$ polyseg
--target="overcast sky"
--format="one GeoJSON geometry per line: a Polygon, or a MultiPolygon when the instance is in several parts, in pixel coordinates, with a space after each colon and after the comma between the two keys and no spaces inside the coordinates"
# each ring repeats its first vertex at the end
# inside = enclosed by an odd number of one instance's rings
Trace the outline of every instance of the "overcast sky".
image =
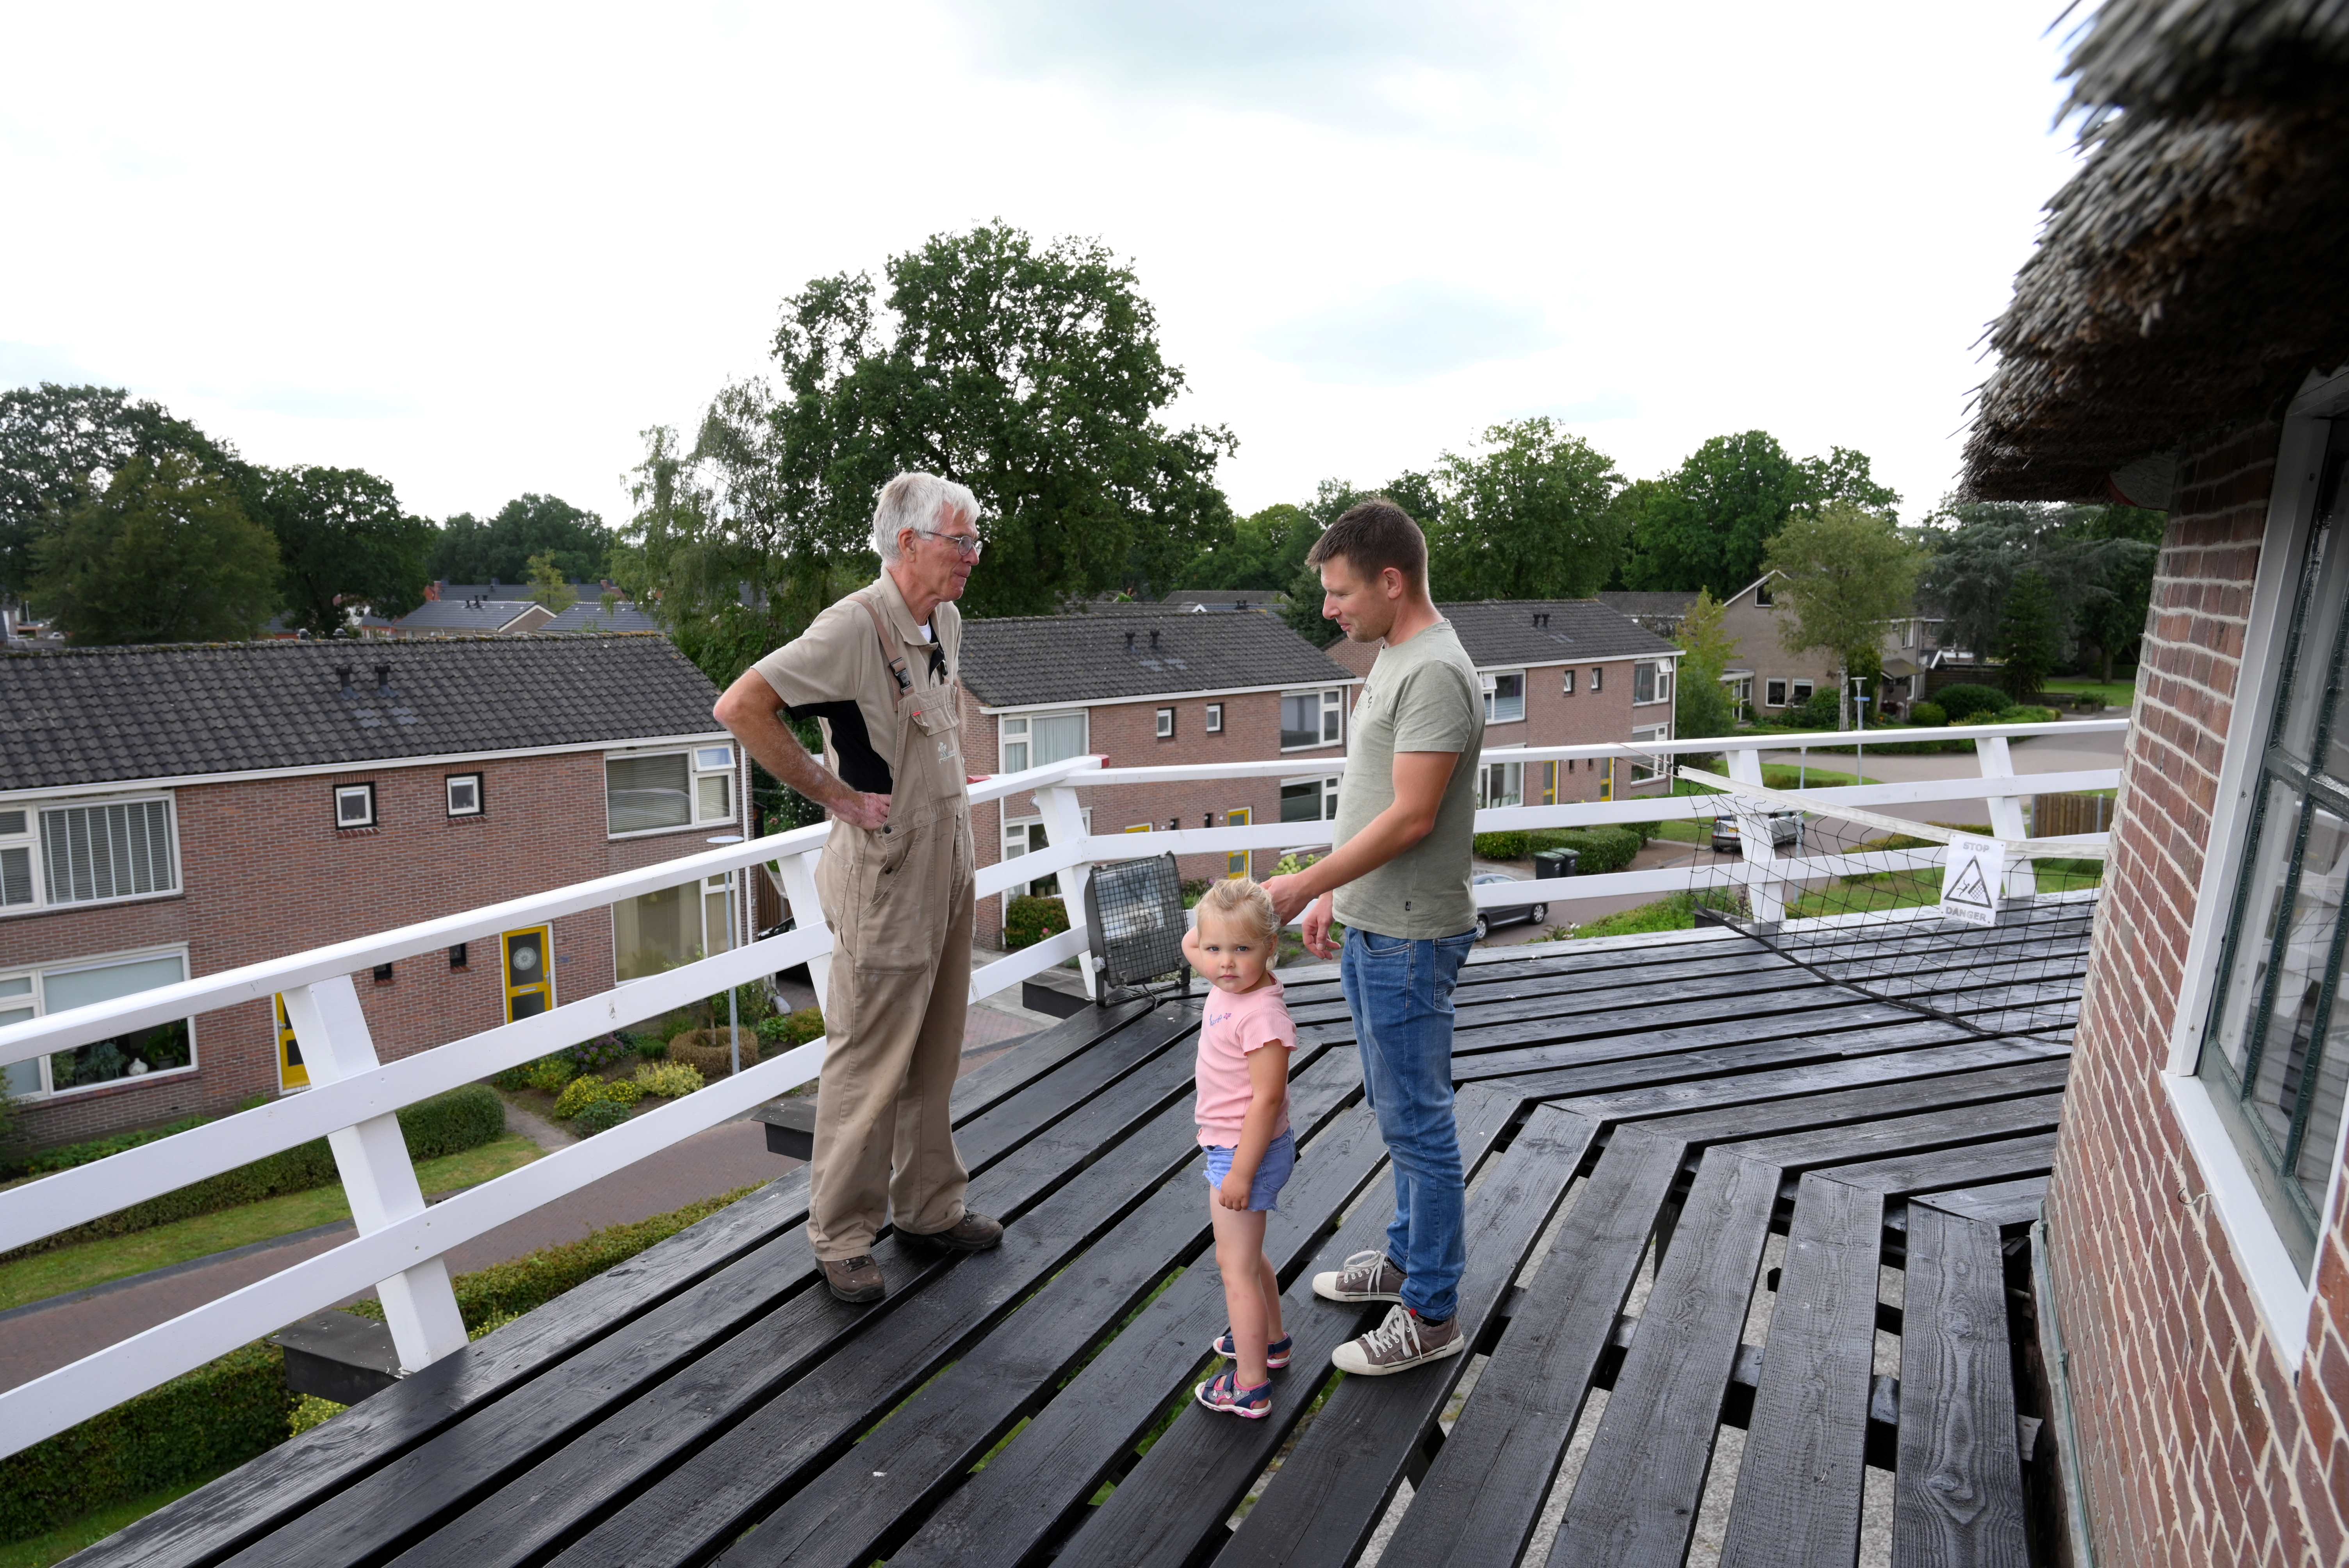
{"type": "Polygon", "coordinates": [[[547,490],[620,521],[644,427],[690,424],[724,380],[762,371],[779,301],[813,276],[879,266],[927,235],[999,217],[1039,236],[1095,235],[1133,263],[1190,388],[1172,418],[1229,425],[1241,443],[1222,480],[1241,511],[1308,496],[1324,476],[1374,484],[1509,418],[1550,413],[1641,477],[1668,469],[1707,436],[1763,427],[1800,455],[1857,446],[1919,516],[1951,482],[1982,334],[2074,157],[2056,131],[2059,2],[1411,5],[1378,0],[566,6],[58,5],[0,0],[11,62],[0,104],[0,383],[98,380],[159,399],[263,462],[357,465],[390,478],[409,508],[436,518],[547,490]]]}

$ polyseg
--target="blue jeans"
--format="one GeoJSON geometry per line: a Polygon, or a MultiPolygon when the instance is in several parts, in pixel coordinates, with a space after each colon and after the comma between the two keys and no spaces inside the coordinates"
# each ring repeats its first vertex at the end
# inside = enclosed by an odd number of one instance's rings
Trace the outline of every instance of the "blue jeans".
{"type": "Polygon", "coordinates": [[[1455,975],[1475,940],[1473,932],[1441,939],[1393,938],[1349,928],[1341,954],[1340,977],[1356,1029],[1365,1090],[1390,1153],[1396,1195],[1396,1215],[1387,1233],[1387,1257],[1405,1274],[1402,1303],[1423,1317],[1441,1322],[1455,1314],[1457,1284],[1464,1268],[1464,1171],[1457,1137],[1451,1065],[1455,975]]]}

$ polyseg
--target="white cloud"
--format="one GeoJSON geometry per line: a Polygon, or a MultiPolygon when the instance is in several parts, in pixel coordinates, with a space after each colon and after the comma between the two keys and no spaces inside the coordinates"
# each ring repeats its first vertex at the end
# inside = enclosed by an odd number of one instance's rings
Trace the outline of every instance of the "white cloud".
{"type": "Polygon", "coordinates": [[[1557,340],[1538,306],[1429,280],[1412,280],[1348,303],[1318,308],[1265,330],[1257,344],[1268,356],[1296,366],[1314,380],[1381,385],[1415,380],[1492,360],[1519,357],[1548,346],[1557,340]]]}

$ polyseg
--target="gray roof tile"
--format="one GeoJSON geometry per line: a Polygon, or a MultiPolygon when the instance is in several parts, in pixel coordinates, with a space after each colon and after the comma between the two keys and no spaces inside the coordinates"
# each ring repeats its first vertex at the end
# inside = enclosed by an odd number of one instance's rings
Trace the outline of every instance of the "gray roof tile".
{"type": "Polygon", "coordinates": [[[714,733],[715,686],[664,637],[562,635],[379,641],[273,642],[0,652],[0,789],[7,790],[644,739],[714,733]],[[377,667],[388,673],[389,696],[378,696],[377,667]],[[337,666],[351,668],[352,690],[344,695],[337,666]]]}
{"type": "Polygon", "coordinates": [[[1470,658],[1481,668],[1570,663],[1587,660],[1648,656],[1678,652],[1673,644],[1641,628],[1633,620],[1597,601],[1487,601],[1438,604],[1439,612],[1452,624],[1470,658]]]}
{"type": "Polygon", "coordinates": [[[962,624],[961,681],[985,706],[994,707],[1135,699],[1169,693],[1338,684],[1358,679],[1271,614],[1197,614],[1182,605],[1103,604],[1084,613],[1050,616],[968,620],[962,624]]]}

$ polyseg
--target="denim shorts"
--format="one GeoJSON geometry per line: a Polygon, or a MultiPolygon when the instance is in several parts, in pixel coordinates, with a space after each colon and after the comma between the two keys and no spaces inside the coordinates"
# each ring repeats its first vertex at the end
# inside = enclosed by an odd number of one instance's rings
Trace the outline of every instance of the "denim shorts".
{"type": "MultiPolygon", "coordinates": [[[[1252,1212],[1269,1212],[1277,1209],[1277,1197],[1293,1172],[1298,1159],[1293,1130],[1283,1131],[1268,1146],[1251,1186],[1247,1209],[1252,1212]]],[[[1206,1147],[1206,1181],[1218,1190],[1229,1174],[1237,1147],[1210,1145],[1206,1147]]]]}

